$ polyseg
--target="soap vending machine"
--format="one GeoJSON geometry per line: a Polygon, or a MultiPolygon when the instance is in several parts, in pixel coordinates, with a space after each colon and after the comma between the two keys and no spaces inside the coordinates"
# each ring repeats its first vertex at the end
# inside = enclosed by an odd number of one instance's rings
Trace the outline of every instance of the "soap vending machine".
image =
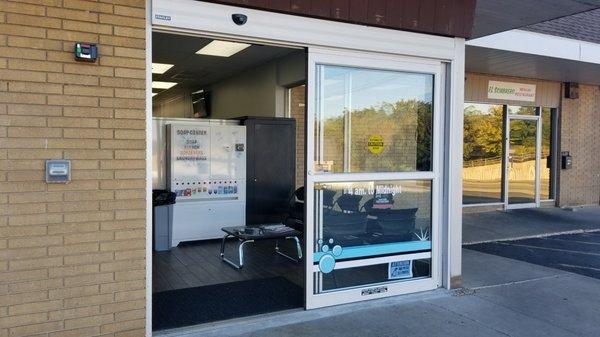
{"type": "Polygon", "coordinates": [[[184,241],[202,240],[220,238],[223,234],[220,228],[228,226],[245,226],[246,150],[246,126],[222,124],[208,120],[188,123],[172,123],[167,126],[167,189],[176,193],[177,197],[173,212],[172,247],[184,241]]]}

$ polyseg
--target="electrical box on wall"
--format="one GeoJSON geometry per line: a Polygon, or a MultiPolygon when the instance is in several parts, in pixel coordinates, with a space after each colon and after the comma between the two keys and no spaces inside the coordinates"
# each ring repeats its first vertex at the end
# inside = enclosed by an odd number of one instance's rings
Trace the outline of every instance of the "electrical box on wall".
{"type": "Polygon", "coordinates": [[[74,51],[75,55],[75,59],[79,61],[91,62],[95,62],[97,60],[98,56],[97,45],[90,43],[83,43],[79,42],[75,44],[74,51]]]}
{"type": "Polygon", "coordinates": [[[572,157],[570,154],[570,152],[562,152],[561,155],[561,168],[566,170],[567,169],[571,169],[572,167],[572,157]]]}
{"type": "Polygon", "coordinates": [[[70,160],[46,160],[46,183],[67,183],[71,180],[70,160]]]}
{"type": "Polygon", "coordinates": [[[565,91],[565,95],[564,97],[568,99],[575,99],[579,98],[579,87],[578,83],[570,82],[565,82],[564,85],[565,91]]]}

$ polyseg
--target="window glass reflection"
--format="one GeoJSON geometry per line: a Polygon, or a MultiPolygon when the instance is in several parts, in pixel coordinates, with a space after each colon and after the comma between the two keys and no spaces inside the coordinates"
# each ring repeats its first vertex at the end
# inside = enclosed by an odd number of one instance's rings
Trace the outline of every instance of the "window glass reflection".
{"type": "Polygon", "coordinates": [[[431,217],[431,181],[411,180],[385,181],[330,183],[321,183],[315,191],[315,206],[317,210],[317,228],[321,228],[318,238],[321,242],[317,242],[315,246],[317,251],[330,241],[343,247],[410,241],[430,241],[431,217]]]}
{"type": "Polygon", "coordinates": [[[542,123],[542,136],[541,159],[540,196],[541,200],[545,200],[553,198],[551,182],[552,167],[554,166],[553,161],[554,159],[552,155],[552,108],[543,108],[541,113],[542,123]]]}
{"type": "Polygon", "coordinates": [[[533,120],[511,119],[509,122],[509,145],[507,178],[508,180],[508,204],[535,203],[536,159],[536,150],[537,146],[536,141],[537,121],[533,120]]]}
{"type": "Polygon", "coordinates": [[[503,147],[503,106],[486,104],[466,103],[464,111],[463,176],[463,204],[474,204],[496,202],[502,202],[502,169],[503,147]]]}
{"type": "Polygon", "coordinates": [[[433,105],[433,75],[337,66],[319,65],[317,68],[319,81],[318,85],[315,144],[315,171],[330,172],[384,172],[427,171],[431,170],[433,105]]]}
{"type": "Polygon", "coordinates": [[[375,285],[379,283],[384,283],[392,281],[404,281],[413,280],[419,278],[426,278],[431,277],[431,259],[420,259],[416,260],[411,260],[365,266],[335,270],[329,274],[317,273],[313,274],[316,281],[321,275],[322,281],[322,289],[316,289],[315,293],[324,292],[346,288],[369,285],[375,285]],[[402,273],[394,273],[395,264],[405,264],[406,264],[402,273]]]}
{"type": "Polygon", "coordinates": [[[508,106],[508,114],[513,115],[529,115],[533,116],[537,114],[537,107],[531,106],[508,106]]]}
{"type": "Polygon", "coordinates": [[[398,180],[393,181],[338,182],[332,183],[321,183],[315,186],[314,194],[315,212],[315,242],[313,242],[313,262],[318,271],[314,274],[323,276],[322,290],[376,283],[391,280],[418,277],[430,277],[430,263],[419,263],[412,275],[413,262],[403,256],[408,254],[421,253],[427,257],[431,257],[432,237],[431,226],[432,182],[428,180],[398,180]],[[386,269],[388,265],[354,268],[354,272],[337,267],[340,262],[374,258],[383,256],[398,256],[398,264],[400,269],[404,268],[406,273],[399,273],[397,278],[389,278],[386,269]],[[373,275],[368,275],[367,270],[373,271],[373,275]]]}

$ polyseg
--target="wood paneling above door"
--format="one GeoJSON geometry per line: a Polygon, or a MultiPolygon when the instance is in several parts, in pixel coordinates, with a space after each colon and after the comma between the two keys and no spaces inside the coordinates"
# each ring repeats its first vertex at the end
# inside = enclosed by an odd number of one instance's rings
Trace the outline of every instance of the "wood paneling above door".
{"type": "Polygon", "coordinates": [[[278,12],[352,23],[441,35],[469,38],[472,32],[476,0],[204,0],[204,1],[278,12]]]}

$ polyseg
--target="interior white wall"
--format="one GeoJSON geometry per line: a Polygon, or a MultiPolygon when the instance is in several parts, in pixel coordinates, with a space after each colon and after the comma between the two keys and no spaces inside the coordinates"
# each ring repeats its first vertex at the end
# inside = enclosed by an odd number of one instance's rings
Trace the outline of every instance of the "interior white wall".
{"type": "Polygon", "coordinates": [[[224,119],[245,116],[268,117],[284,117],[285,109],[285,90],[287,86],[305,80],[305,51],[298,51],[254,68],[250,69],[220,82],[210,87],[211,103],[211,118],[224,119]]]}
{"type": "MultiPolygon", "coordinates": [[[[245,116],[268,117],[284,117],[286,88],[294,84],[305,81],[306,74],[305,65],[305,50],[299,50],[269,62],[247,70],[207,87],[211,95],[210,118],[221,119],[226,119],[245,116]]],[[[153,117],[182,118],[193,118],[191,90],[174,87],[156,97],[153,101],[153,117]]]]}
{"type": "Polygon", "coordinates": [[[270,63],[243,72],[233,77],[220,82],[213,85],[208,89],[210,93],[210,118],[224,119],[251,115],[259,117],[272,117],[276,115],[276,75],[277,69],[275,63],[270,63]]]}
{"type": "Polygon", "coordinates": [[[186,118],[193,118],[193,110],[190,90],[174,87],[166,92],[162,93],[153,100],[152,107],[152,112],[154,117],[163,117],[186,118]]]}

